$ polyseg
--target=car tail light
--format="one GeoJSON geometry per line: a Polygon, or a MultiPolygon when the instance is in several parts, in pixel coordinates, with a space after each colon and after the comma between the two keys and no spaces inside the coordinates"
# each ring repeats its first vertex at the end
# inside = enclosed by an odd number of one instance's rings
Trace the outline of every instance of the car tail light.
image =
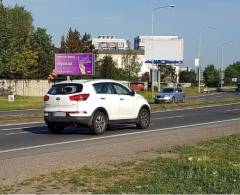
{"type": "Polygon", "coordinates": [[[69,97],[70,100],[73,101],[84,101],[88,99],[86,98],[88,98],[90,94],[77,94],[79,95],[74,95],[69,97]]]}
{"type": "Polygon", "coordinates": [[[44,98],[44,102],[49,100],[49,96],[47,95],[45,95],[44,98]]]}

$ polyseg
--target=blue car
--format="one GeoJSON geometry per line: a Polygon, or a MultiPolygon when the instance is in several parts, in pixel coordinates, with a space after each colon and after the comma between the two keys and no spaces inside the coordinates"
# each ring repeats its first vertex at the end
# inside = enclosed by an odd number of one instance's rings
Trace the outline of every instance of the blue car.
{"type": "Polygon", "coordinates": [[[181,88],[175,87],[177,88],[173,87],[167,87],[169,88],[165,88],[161,90],[161,91],[157,93],[154,99],[154,102],[157,103],[167,102],[171,103],[178,102],[185,102],[185,98],[186,96],[184,92],[183,92],[181,88]]]}

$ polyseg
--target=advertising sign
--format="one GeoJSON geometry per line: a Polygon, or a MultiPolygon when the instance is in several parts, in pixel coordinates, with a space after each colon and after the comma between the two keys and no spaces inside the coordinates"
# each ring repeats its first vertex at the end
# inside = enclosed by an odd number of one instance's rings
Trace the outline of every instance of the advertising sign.
{"type": "Polygon", "coordinates": [[[199,64],[200,60],[199,58],[195,58],[194,63],[195,61],[195,66],[198,67],[199,67],[199,66],[200,62],[199,64]]]}
{"type": "Polygon", "coordinates": [[[232,78],[232,82],[237,82],[237,78],[232,78]]]}
{"type": "Polygon", "coordinates": [[[167,63],[170,64],[182,64],[183,62],[183,45],[184,43],[183,38],[174,38],[168,39],[164,38],[154,39],[150,38],[145,40],[145,60],[147,60],[147,62],[145,63],[152,62],[152,59],[154,63],[162,62],[160,63],[165,64],[167,63]]]}
{"type": "Polygon", "coordinates": [[[55,70],[56,74],[61,75],[93,75],[94,73],[94,57],[92,53],[76,53],[72,54],[68,53],[69,54],[55,54],[55,70]]]}

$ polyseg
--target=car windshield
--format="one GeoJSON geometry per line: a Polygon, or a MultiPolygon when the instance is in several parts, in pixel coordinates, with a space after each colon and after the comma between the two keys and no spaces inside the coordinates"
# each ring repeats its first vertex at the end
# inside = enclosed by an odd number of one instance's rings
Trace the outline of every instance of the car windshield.
{"type": "Polygon", "coordinates": [[[48,92],[48,94],[53,95],[66,95],[70,94],[79,93],[81,92],[83,87],[82,84],[55,84],[57,85],[53,85],[51,89],[48,92]]]}
{"type": "Polygon", "coordinates": [[[172,88],[165,88],[160,91],[163,93],[173,93],[174,91],[174,89],[172,88]]]}

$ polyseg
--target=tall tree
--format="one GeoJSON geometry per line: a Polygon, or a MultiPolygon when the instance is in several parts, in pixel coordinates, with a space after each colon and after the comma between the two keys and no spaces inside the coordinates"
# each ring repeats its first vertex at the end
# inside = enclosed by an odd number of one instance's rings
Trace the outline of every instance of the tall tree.
{"type": "Polygon", "coordinates": [[[82,48],[81,52],[85,53],[88,52],[93,52],[94,48],[94,45],[92,44],[91,35],[86,33],[85,33],[82,38],[81,41],[82,48]]]}
{"type": "Polygon", "coordinates": [[[91,35],[86,33],[81,37],[79,32],[75,29],[74,31],[70,28],[68,32],[66,40],[65,39],[63,35],[61,38],[61,45],[59,51],[61,53],[75,53],[73,52],[81,53],[94,52],[94,45],[92,44],[91,35]]]}
{"type": "Polygon", "coordinates": [[[11,73],[10,69],[12,68],[11,65],[13,62],[13,56],[19,55],[26,52],[26,48],[30,48],[25,45],[30,45],[27,42],[32,33],[33,28],[32,23],[33,19],[31,13],[23,7],[16,5],[14,8],[8,7],[7,8],[2,5],[0,8],[0,67],[1,74],[0,77],[9,78],[14,78],[14,75],[9,75],[14,73],[11,73]],[[24,52],[20,51],[24,50],[24,52]]]}
{"type": "Polygon", "coordinates": [[[212,64],[210,65],[208,65],[204,70],[203,75],[204,81],[206,85],[206,86],[211,87],[218,87],[220,83],[220,71],[216,69],[214,65],[212,64]]]}
{"type": "Polygon", "coordinates": [[[167,83],[171,82],[175,83],[177,78],[175,68],[173,66],[169,65],[160,65],[160,66],[161,82],[165,82],[167,83]]]}
{"type": "Polygon", "coordinates": [[[99,73],[99,77],[103,79],[115,79],[116,77],[116,72],[117,74],[116,70],[117,72],[116,64],[113,60],[111,56],[105,56],[100,60],[99,60],[97,64],[98,64],[99,70],[98,69],[99,73]]]}
{"type": "Polygon", "coordinates": [[[127,49],[124,53],[122,57],[122,67],[125,71],[128,77],[128,80],[136,80],[138,77],[138,73],[140,72],[142,64],[138,62],[137,56],[136,52],[130,49],[127,49]]]}
{"type": "Polygon", "coordinates": [[[195,84],[196,82],[196,75],[195,71],[191,70],[192,71],[181,71],[179,74],[179,82],[184,83],[190,83],[195,84]]]}
{"type": "Polygon", "coordinates": [[[37,62],[38,57],[37,52],[33,52],[29,43],[27,42],[20,51],[15,52],[13,56],[11,58],[10,63],[9,61],[10,69],[9,67],[10,79],[11,77],[14,79],[25,79],[30,78],[31,66],[37,62]]]}
{"type": "Polygon", "coordinates": [[[32,41],[31,43],[33,51],[37,52],[38,54],[38,59],[36,63],[34,64],[32,64],[31,78],[38,78],[36,79],[45,78],[45,80],[54,67],[54,61],[53,63],[54,56],[54,52],[53,54],[54,48],[54,47],[52,44],[51,36],[48,34],[47,33],[46,29],[42,28],[36,28],[38,29],[34,30],[32,37],[32,41]]]}
{"type": "Polygon", "coordinates": [[[61,40],[60,47],[58,51],[60,53],[66,53],[66,46],[65,37],[63,36],[61,36],[61,40]]]}
{"type": "Polygon", "coordinates": [[[232,79],[233,78],[237,78],[237,80],[240,80],[240,61],[236,61],[238,62],[233,62],[235,63],[231,64],[226,68],[225,73],[225,82],[228,86],[229,85],[233,84],[232,79]]]}
{"type": "Polygon", "coordinates": [[[150,78],[149,72],[146,72],[142,74],[140,79],[142,80],[140,81],[149,82],[149,76],[150,78]]]}
{"type": "Polygon", "coordinates": [[[82,48],[80,33],[75,29],[75,31],[71,31],[73,30],[70,27],[66,40],[66,53],[74,53],[81,52],[82,48]]]}

